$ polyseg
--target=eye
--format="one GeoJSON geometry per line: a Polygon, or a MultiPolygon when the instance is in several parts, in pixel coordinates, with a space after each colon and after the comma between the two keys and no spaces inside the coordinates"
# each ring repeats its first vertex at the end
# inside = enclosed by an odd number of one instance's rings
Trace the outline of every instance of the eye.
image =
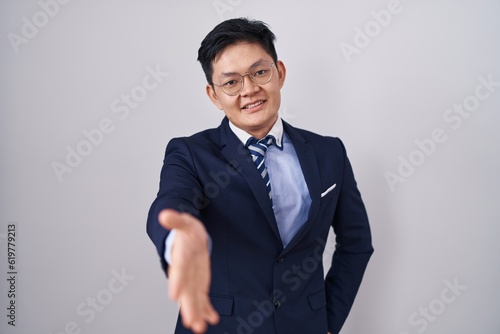
{"type": "Polygon", "coordinates": [[[223,83],[222,86],[230,87],[235,85],[239,82],[236,81],[238,80],[232,79],[230,80],[229,80],[223,83]]]}
{"type": "Polygon", "coordinates": [[[267,71],[268,70],[262,69],[257,71],[256,71],[254,75],[254,77],[257,77],[266,75],[267,71]]]}

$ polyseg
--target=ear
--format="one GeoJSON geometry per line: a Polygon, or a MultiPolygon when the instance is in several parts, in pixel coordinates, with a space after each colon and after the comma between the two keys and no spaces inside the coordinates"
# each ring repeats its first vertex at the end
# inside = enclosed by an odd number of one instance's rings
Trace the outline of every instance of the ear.
{"type": "Polygon", "coordinates": [[[285,81],[286,75],[286,68],[284,64],[280,59],[277,63],[277,68],[279,84],[280,90],[283,86],[285,81]]]}
{"type": "Polygon", "coordinates": [[[210,84],[207,84],[206,88],[206,92],[208,96],[212,102],[217,108],[221,110],[223,109],[218,96],[216,92],[215,91],[214,86],[210,84]]]}

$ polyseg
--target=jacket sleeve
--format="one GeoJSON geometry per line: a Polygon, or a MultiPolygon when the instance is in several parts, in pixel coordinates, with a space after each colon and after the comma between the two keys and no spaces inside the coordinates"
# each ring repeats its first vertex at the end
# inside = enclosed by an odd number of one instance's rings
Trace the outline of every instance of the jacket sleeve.
{"type": "Polygon", "coordinates": [[[366,268],[373,251],[370,228],[366,211],[354,177],[352,168],[347,156],[345,148],[341,142],[344,158],[343,179],[335,213],[332,224],[336,237],[336,248],[332,260],[332,265],[325,279],[327,299],[328,325],[329,331],[333,334],[339,333],[350,311],[362,280],[366,268]]]}
{"type": "Polygon", "coordinates": [[[165,229],[159,224],[158,217],[159,213],[164,209],[172,209],[182,212],[187,212],[199,218],[199,211],[203,204],[203,193],[202,188],[198,180],[192,157],[185,138],[177,138],[171,140],[167,146],[163,166],[161,172],[159,190],[156,198],[152,204],[149,211],[147,221],[147,233],[157,249],[162,267],[166,272],[168,265],[164,259],[165,249],[165,241],[170,231],[165,229]]]}

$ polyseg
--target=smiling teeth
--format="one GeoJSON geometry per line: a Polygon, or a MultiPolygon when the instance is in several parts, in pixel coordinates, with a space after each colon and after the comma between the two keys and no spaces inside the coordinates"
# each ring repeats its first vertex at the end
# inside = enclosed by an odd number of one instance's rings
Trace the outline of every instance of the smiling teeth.
{"type": "Polygon", "coordinates": [[[259,101],[259,102],[249,105],[245,106],[244,109],[254,108],[255,107],[262,104],[263,102],[264,101],[259,101]]]}

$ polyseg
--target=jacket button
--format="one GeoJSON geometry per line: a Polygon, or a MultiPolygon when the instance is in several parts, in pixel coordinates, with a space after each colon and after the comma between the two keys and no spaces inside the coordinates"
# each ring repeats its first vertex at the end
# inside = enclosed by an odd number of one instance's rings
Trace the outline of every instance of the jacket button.
{"type": "Polygon", "coordinates": [[[284,259],[284,257],[281,257],[281,256],[277,258],[276,262],[278,263],[282,263],[284,259]]]}
{"type": "Polygon", "coordinates": [[[282,303],[278,300],[274,302],[275,309],[276,309],[280,308],[281,304],[282,303]]]}

